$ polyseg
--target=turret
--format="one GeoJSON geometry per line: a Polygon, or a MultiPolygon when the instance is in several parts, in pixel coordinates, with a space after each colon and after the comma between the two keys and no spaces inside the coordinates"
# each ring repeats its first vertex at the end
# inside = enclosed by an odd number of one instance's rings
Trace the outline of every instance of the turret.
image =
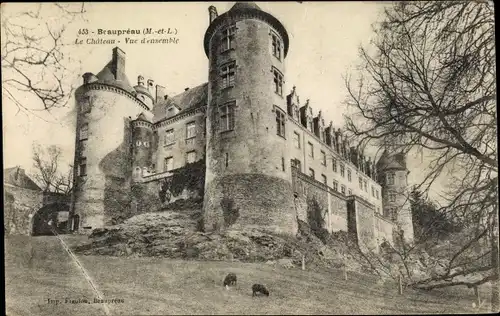
{"type": "MultiPolygon", "coordinates": [[[[144,80],[145,78],[141,75],[139,75],[137,80],[137,84],[134,88],[136,92],[136,97],[142,102],[150,109],[152,109],[154,100],[154,98],[150,90],[145,85],[144,80]]],[[[148,82],[149,84],[149,79],[148,82]]]]}
{"type": "Polygon", "coordinates": [[[140,113],[135,120],[131,122],[132,130],[132,171],[133,179],[136,181],[144,176],[148,176],[151,171],[152,159],[153,151],[152,153],[153,124],[148,119],[144,113],[140,113]]]}
{"type": "Polygon", "coordinates": [[[209,14],[209,23],[211,23],[216,19],[218,15],[217,10],[215,6],[211,6],[208,8],[209,14]]]}
{"type": "Polygon", "coordinates": [[[377,163],[376,168],[379,181],[382,187],[382,192],[384,215],[395,222],[399,230],[403,230],[404,237],[407,242],[412,242],[414,237],[412,216],[409,202],[408,177],[409,171],[406,165],[406,157],[403,153],[390,154],[385,150],[377,163]]]}
{"type": "Polygon", "coordinates": [[[294,212],[289,153],[287,149],[287,133],[292,133],[291,128],[287,128],[288,121],[286,98],[284,86],[286,76],[284,60],[288,51],[288,35],[282,24],[270,14],[263,11],[254,3],[238,2],[228,11],[214,18],[216,10],[211,9],[211,22],[204,36],[204,48],[209,61],[206,152],[206,174],[204,208],[205,230],[258,225],[272,230],[295,234],[296,230],[296,216],[294,212]],[[237,211],[232,221],[226,214],[237,211]]]}

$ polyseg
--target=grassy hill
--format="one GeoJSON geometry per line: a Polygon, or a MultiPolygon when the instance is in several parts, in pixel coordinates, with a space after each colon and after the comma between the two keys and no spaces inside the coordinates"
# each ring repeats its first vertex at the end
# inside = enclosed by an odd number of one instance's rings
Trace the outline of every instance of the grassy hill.
{"type": "MultiPolygon", "coordinates": [[[[111,315],[205,314],[360,314],[475,313],[480,311],[471,307],[473,300],[472,290],[446,289],[429,293],[407,290],[402,296],[397,293],[397,285],[390,283],[380,284],[374,277],[350,273],[348,281],[344,280],[341,271],[286,269],[265,264],[215,261],[192,261],[152,258],[138,258],[95,256],[77,256],[107,299],[123,299],[124,303],[108,304],[111,315]],[[271,292],[269,297],[252,298],[250,288],[253,283],[264,283],[271,292]],[[238,285],[228,291],[222,287],[222,280],[229,271],[238,275],[238,285]]],[[[76,300],[86,298],[92,301],[95,296],[89,284],[75,264],[65,252],[56,237],[33,237],[17,236],[5,238],[6,307],[7,315],[104,315],[104,310],[101,304],[63,304],[65,298],[76,300]],[[59,299],[61,304],[48,304],[48,299],[59,299]]],[[[63,236],[69,245],[79,245],[85,237],[77,236],[63,236]]]]}

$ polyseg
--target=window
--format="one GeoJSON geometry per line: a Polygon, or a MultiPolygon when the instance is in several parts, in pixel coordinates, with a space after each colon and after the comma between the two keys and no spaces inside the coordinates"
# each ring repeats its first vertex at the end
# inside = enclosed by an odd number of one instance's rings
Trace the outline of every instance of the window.
{"type": "Polygon", "coordinates": [[[393,185],[395,182],[395,177],[394,173],[388,173],[387,176],[387,184],[389,185],[393,185]]]}
{"type": "Polygon", "coordinates": [[[285,171],[285,160],[283,156],[281,159],[282,171],[285,171]]]}
{"type": "Polygon", "coordinates": [[[381,214],[380,207],[377,207],[377,213],[381,214]]]}
{"type": "Polygon", "coordinates": [[[296,159],[291,159],[291,166],[299,170],[300,172],[301,168],[301,164],[300,160],[296,159]]]}
{"type": "Polygon", "coordinates": [[[314,150],[313,145],[312,143],[308,142],[309,156],[314,158],[314,150]]]}
{"type": "Polygon", "coordinates": [[[221,106],[219,107],[220,119],[220,129],[222,132],[225,131],[229,131],[234,129],[235,123],[234,117],[235,113],[235,103],[233,102],[234,103],[229,103],[221,106]]]}
{"type": "Polygon", "coordinates": [[[375,197],[375,190],[373,186],[372,185],[371,190],[372,197],[375,197]]]}
{"type": "Polygon", "coordinates": [[[346,193],[346,189],[345,185],[341,185],[341,193],[345,195],[346,193]]]}
{"type": "Polygon", "coordinates": [[[91,110],[90,97],[87,96],[82,102],[81,104],[81,108],[80,109],[82,114],[89,113],[91,110]]]}
{"type": "Polygon", "coordinates": [[[234,48],[234,35],[236,31],[236,29],[235,25],[233,25],[226,28],[222,31],[221,44],[221,53],[234,48]]]}
{"type": "Polygon", "coordinates": [[[348,195],[352,195],[352,190],[350,189],[348,189],[348,195]]]}
{"type": "Polygon", "coordinates": [[[326,153],[323,151],[321,151],[322,164],[325,166],[326,166],[326,153]]]}
{"type": "Polygon", "coordinates": [[[338,182],[337,181],[333,181],[333,190],[338,192],[338,182]]]}
{"type": "Polygon", "coordinates": [[[281,96],[282,96],[283,90],[283,76],[278,70],[273,68],[274,81],[275,89],[275,93],[276,93],[281,96]]]}
{"type": "Polygon", "coordinates": [[[308,123],[307,126],[308,124],[307,129],[312,132],[313,132],[312,123],[312,119],[308,119],[307,122],[308,123]]]}
{"type": "Polygon", "coordinates": [[[276,108],[275,107],[276,117],[277,135],[282,136],[280,137],[285,137],[285,114],[280,110],[276,108]]]}
{"type": "Polygon", "coordinates": [[[363,179],[360,177],[358,178],[359,182],[359,188],[362,189],[363,187],[363,179]]]}
{"type": "Polygon", "coordinates": [[[231,63],[225,65],[221,67],[221,76],[222,80],[221,89],[229,88],[234,86],[235,78],[235,62],[231,62],[231,63]]]}
{"type": "Polygon", "coordinates": [[[172,129],[166,131],[164,141],[164,145],[170,145],[174,143],[175,142],[174,135],[174,130],[172,129]]]}
{"type": "Polygon", "coordinates": [[[343,177],[345,177],[345,166],[342,164],[340,164],[340,175],[343,177]]]}
{"type": "Polygon", "coordinates": [[[173,157],[167,157],[166,159],[165,157],[164,166],[164,171],[168,171],[173,170],[173,157]]]}
{"type": "Polygon", "coordinates": [[[281,60],[281,45],[280,40],[278,36],[274,34],[272,34],[272,47],[273,55],[280,60],[281,60]]]}
{"type": "Polygon", "coordinates": [[[229,157],[227,152],[225,155],[225,166],[227,169],[229,162],[229,157]]]}
{"type": "Polygon", "coordinates": [[[80,156],[82,157],[86,157],[87,144],[87,140],[81,140],[80,143],[80,156]]]}
{"type": "Polygon", "coordinates": [[[81,125],[80,132],[79,136],[80,140],[83,140],[88,138],[88,124],[86,123],[81,125]]]}
{"type": "Polygon", "coordinates": [[[186,125],[186,137],[187,139],[192,138],[196,136],[196,127],[195,122],[191,122],[186,125]]]}
{"type": "Polygon", "coordinates": [[[83,158],[80,159],[79,168],[79,176],[86,176],[87,174],[87,170],[86,166],[87,159],[83,157],[83,158]]]}
{"type": "Polygon", "coordinates": [[[309,168],[309,176],[314,179],[315,177],[315,171],[311,168],[309,168]]]}
{"type": "Polygon", "coordinates": [[[365,180],[363,180],[364,191],[367,192],[368,192],[367,187],[367,181],[365,180]]]}
{"type": "Polygon", "coordinates": [[[322,176],[322,180],[325,185],[328,185],[327,178],[324,174],[320,175],[322,176]]]}
{"type": "Polygon", "coordinates": [[[332,168],[334,172],[337,172],[337,161],[334,157],[332,160],[332,168]]]}
{"type": "Polygon", "coordinates": [[[376,195],[376,199],[379,199],[379,191],[377,190],[375,191],[376,195]]]}
{"type": "Polygon", "coordinates": [[[396,196],[394,192],[390,192],[388,193],[389,201],[391,202],[395,202],[396,200],[396,196]]]}
{"type": "Polygon", "coordinates": [[[294,143],[295,147],[300,149],[301,148],[300,145],[300,135],[296,132],[294,132],[294,143]]]}
{"type": "Polygon", "coordinates": [[[194,163],[196,159],[196,153],[195,151],[191,151],[187,153],[187,159],[186,159],[188,164],[194,163]]]}
{"type": "Polygon", "coordinates": [[[352,182],[352,176],[351,171],[349,168],[347,171],[347,177],[349,182],[352,182]]]}

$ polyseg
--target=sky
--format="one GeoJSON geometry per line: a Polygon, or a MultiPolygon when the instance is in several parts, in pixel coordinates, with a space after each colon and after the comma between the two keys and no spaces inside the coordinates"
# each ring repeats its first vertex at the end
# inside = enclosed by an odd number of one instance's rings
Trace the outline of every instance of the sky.
{"type": "MultiPolygon", "coordinates": [[[[228,10],[235,2],[191,2],[165,3],[86,3],[84,19],[71,23],[66,30],[64,39],[68,56],[77,61],[73,75],[69,80],[76,85],[82,84],[81,75],[86,72],[98,73],[111,58],[111,50],[116,45],[102,45],[74,44],[77,37],[85,40],[85,36],[78,36],[78,30],[117,29],[170,28],[178,30],[179,44],[119,44],[120,48],[126,53],[126,73],[131,83],[135,86],[138,74],[165,87],[169,95],[179,94],[187,87],[193,87],[207,81],[208,73],[208,61],[203,49],[203,37],[209,22],[208,7],[213,4],[220,14],[228,10]]],[[[343,76],[347,74],[359,63],[358,52],[359,45],[368,45],[373,35],[372,24],[379,19],[386,2],[257,2],[260,7],[280,20],[287,30],[290,38],[289,52],[285,61],[285,90],[287,94],[295,85],[301,100],[309,99],[315,115],[321,109],[327,125],[331,119],[336,127],[343,127],[343,115],[346,111],[343,102],[347,96],[343,76]]],[[[3,95],[3,124],[4,168],[18,165],[28,170],[32,170],[31,153],[33,141],[43,145],[55,144],[63,149],[65,162],[72,163],[75,129],[72,100],[66,108],[54,110],[50,113],[36,112],[36,116],[17,112],[17,108],[3,95]]],[[[425,161],[417,157],[409,157],[409,165],[418,171],[410,173],[410,183],[417,183],[422,173],[417,170],[425,166],[425,161]]],[[[6,4],[13,10],[22,7],[35,9],[38,4],[6,4]]],[[[57,22],[56,10],[52,15],[47,3],[48,17],[57,22]]],[[[35,100],[24,97],[25,101],[36,107],[35,100]]]]}

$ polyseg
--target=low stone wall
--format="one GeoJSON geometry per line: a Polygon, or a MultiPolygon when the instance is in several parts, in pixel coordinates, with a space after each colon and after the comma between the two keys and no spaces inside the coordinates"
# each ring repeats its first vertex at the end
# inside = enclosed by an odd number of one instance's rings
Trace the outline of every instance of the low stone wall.
{"type": "Polygon", "coordinates": [[[392,244],[394,244],[393,234],[393,230],[395,225],[394,223],[378,214],[376,214],[375,217],[376,226],[378,234],[377,241],[378,239],[379,245],[384,240],[392,244]]]}
{"type": "Polygon", "coordinates": [[[43,205],[43,192],[8,185],[4,183],[4,224],[5,234],[22,235],[30,235],[32,227],[32,217],[43,205]]]}
{"type": "Polygon", "coordinates": [[[324,228],[328,230],[328,232],[347,231],[347,210],[346,197],[323,184],[297,171],[293,171],[293,188],[295,195],[295,206],[298,219],[308,223],[308,213],[312,207],[311,203],[316,205],[321,209],[323,214],[324,228]]]}

